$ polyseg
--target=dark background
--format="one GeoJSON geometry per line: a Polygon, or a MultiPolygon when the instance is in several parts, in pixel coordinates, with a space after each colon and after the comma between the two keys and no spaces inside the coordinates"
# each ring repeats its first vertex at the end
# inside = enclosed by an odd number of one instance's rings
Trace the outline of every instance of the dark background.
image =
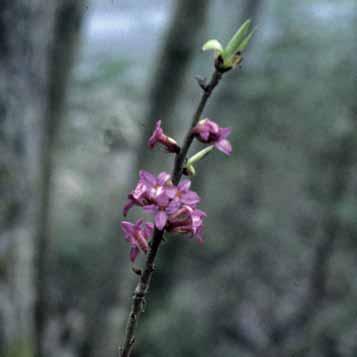
{"type": "Polygon", "coordinates": [[[194,75],[210,76],[213,57],[199,50],[206,40],[214,37],[225,43],[244,20],[251,17],[258,30],[248,49],[241,69],[227,73],[205,111],[207,116],[232,129],[233,155],[228,158],[216,151],[200,164],[192,187],[202,195],[201,206],[207,213],[204,244],[169,236],[161,249],[146,310],[140,323],[134,357],[214,357],[357,357],[357,205],[356,3],[352,0],[223,0],[81,1],[71,0],[43,1],[7,0],[0,3],[0,357],[115,357],[123,334],[131,296],[136,280],[128,257],[129,249],[120,229],[121,211],[128,191],[134,186],[139,168],[171,172],[172,158],[161,151],[147,151],[145,141],[159,118],[168,133],[180,142],[201,94],[194,75]]]}

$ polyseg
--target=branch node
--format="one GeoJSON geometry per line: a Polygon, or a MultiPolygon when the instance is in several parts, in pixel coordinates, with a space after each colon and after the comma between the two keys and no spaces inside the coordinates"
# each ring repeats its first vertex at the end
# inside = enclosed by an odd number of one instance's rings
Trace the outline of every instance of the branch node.
{"type": "Polygon", "coordinates": [[[195,78],[199,86],[205,91],[206,91],[208,86],[207,83],[207,79],[204,77],[197,75],[196,74],[195,78]]]}
{"type": "Polygon", "coordinates": [[[145,297],[144,297],[142,301],[141,310],[142,314],[143,312],[144,314],[145,310],[147,303],[145,297]]]}
{"type": "Polygon", "coordinates": [[[140,268],[133,266],[132,265],[132,270],[136,275],[141,276],[142,274],[142,270],[140,268]]]}

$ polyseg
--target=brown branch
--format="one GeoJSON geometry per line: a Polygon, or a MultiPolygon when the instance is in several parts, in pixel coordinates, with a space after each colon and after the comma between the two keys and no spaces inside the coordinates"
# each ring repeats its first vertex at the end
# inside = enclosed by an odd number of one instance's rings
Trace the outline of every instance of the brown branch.
{"type": "MultiPolygon", "coordinates": [[[[154,265],[157,254],[165,232],[155,228],[149,253],[145,264],[145,268],[136,286],[128,319],[126,328],[124,341],[119,353],[119,357],[129,357],[135,342],[135,333],[138,321],[144,306],[146,296],[150,286],[151,279],[154,269],[154,265]]],[[[200,119],[207,102],[214,89],[218,84],[224,72],[222,69],[216,68],[209,83],[203,88],[203,93],[201,99],[192,119],[191,125],[187,133],[182,147],[179,153],[176,155],[175,162],[172,174],[172,180],[175,185],[177,185],[182,177],[186,156],[193,140],[193,136],[191,130],[197,123],[200,119]]]]}

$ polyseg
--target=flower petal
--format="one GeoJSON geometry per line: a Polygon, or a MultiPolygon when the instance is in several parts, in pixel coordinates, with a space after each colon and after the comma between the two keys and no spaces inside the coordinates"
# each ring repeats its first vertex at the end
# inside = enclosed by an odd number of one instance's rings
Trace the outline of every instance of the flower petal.
{"type": "Polygon", "coordinates": [[[151,149],[153,149],[158,141],[156,135],[156,133],[152,133],[154,134],[149,138],[148,143],[148,147],[151,149]]]}
{"type": "Polygon", "coordinates": [[[135,224],[134,226],[134,230],[138,231],[139,230],[141,229],[141,226],[143,222],[143,219],[138,219],[135,224]]]}
{"type": "Polygon", "coordinates": [[[169,198],[166,194],[165,191],[159,195],[156,199],[157,204],[161,207],[166,207],[169,203],[169,198]]]}
{"type": "Polygon", "coordinates": [[[134,226],[135,225],[127,221],[122,221],[121,224],[122,231],[123,231],[125,235],[127,240],[129,240],[131,236],[133,236],[135,232],[134,226]]]}
{"type": "Polygon", "coordinates": [[[199,243],[203,244],[204,243],[203,232],[203,228],[201,225],[195,234],[196,239],[200,242],[199,243]]]}
{"type": "Polygon", "coordinates": [[[124,204],[123,212],[123,216],[126,217],[128,213],[132,206],[133,207],[135,203],[132,199],[129,199],[125,205],[124,204]]]}
{"type": "Polygon", "coordinates": [[[163,185],[166,184],[169,179],[170,181],[171,175],[165,172],[161,172],[158,176],[157,178],[157,182],[159,185],[163,185]]]}
{"type": "Polygon", "coordinates": [[[141,181],[146,185],[150,187],[156,185],[156,179],[154,175],[153,175],[149,172],[144,170],[140,170],[139,174],[140,178],[141,181]]]}
{"type": "Polygon", "coordinates": [[[152,223],[148,222],[146,222],[145,224],[144,222],[143,228],[143,232],[144,236],[147,240],[151,238],[152,234],[153,234],[154,226],[152,223]]]}
{"type": "Polygon", "coordinates": [[[133,262],[135,262],[137,256],[139,252],[139,251],[138,247],[134,246],[132,248],[131,246],[130,253],[130,260],[133,262]]]}
{"type": "Polygon", "coordinates": [[[166,213],[169,215],[171,215],[175,213],[181,206],[181,201],[178,199],[173,199],[169,204],[166,209],[166,213]]]}
{"type": "Polygon", "coordinates": [[[157,121],[155,128],[151,136],[148,141],[148,145],[150,149],[153,149],[158,142],[159,142],[161,137],[163,134],[163,130],[161,127],[161,120],[157,121]]]}
{"type": "Polygon", "coordinates": [[[152,205],[147,205],[143,207],[143,210],[149,213],[150,213],[157,214],[155,213],[159,210],[158,209],[157,205],[151,204],[152,205]]]}
{"type": "Polygon", "coordinates": [[[200,198],[196,192],[190,191],[186,193],[184,193],[181,197],[181,202],[186,205],[191,206],[195,205],[200,202],[200,198]]]}
{"type": "Polygon", "coordinates": [[[137,201],[134,203],[139,203],[145,193],[146,193],[147,189],[147,185],[144,183],[140,181],[139,181],[134,190],[129,194],[129,198],[134,199],[132,200],[137,201]]]}
{"type": "Polygon", "coordinates": [[[226,139],[231,133],[232,129],[230,128],[220,128],[220,138],[222,139],[226,139]]]}
{"type": "Polygon", "coordinates": [[[210,133],[208,130],[204,130],[204,129],[200,131],[199,134],[201,139],[205,141],[208,141],[210,133]]]}
{"type": "Polygon", "coordinates": [[[155,216],[155,226],[160,230],[161,230],[165,227],[167,220],[167,214],[163,211],[159,211],[155,216]]]}
{"type": "Polygon", "coordinates": [[[167,196],[171,199],[172,199],[176,196],[177,192],[177,187],[175,186],[168,186],[170,187],[165,187],[165,190],[164,191],[167,196]]]}
{"type": "Polygon", "coordinates": [[[209,119],[204,119],[204,125],[206,129],[210,131],[209,132],[216,134],[219,133],[220,128],[218,124],[215,122],[209,119]]]}
{"type": "Polygon", "coordinates": [[[147,240],[144,236],[143,232],[141,231],[137,233],[136,238],[136,242],[139,247],[143,252],[147,253],[149,246],[147,240]]]}
{"type": "Polygon", "coordinates": [[[226,154],[226,155],[230,155],[232,152],[232,147],[229,141],[225,139],[224,139],[222,140],[221,140],[216,143],[215,142],[215,147],[219,150],[226,154]]]}
{"type": "Polygon", "coordinates": [[[189,189],[191,185],[191,181],[187,179],[182,180],[180,183],[179,183],[177,187],[178,187],[179,191],[184,192],[185,192],[189,189]]]}

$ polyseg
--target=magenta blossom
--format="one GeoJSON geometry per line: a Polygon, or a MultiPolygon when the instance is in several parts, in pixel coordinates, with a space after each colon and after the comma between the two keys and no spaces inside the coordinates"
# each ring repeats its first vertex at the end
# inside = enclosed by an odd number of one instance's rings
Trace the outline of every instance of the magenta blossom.
{"type": "Polygon", "coordinates": [[[201,242],[203,242],[203,238],[202,234],[203,230],[203,218],[206,217],[206,213],[196,208],[193,208],[189,206],[183,206],[183,207],[170,216],[168,220],[167,227],[167,231],[183,233],[188,233],[197,238],[201,242]]]}
{"type": "Polygon", "coordinates": [[[130,254],[130,258],[132,262],[134,262],[140,250],[146,254],[149,248],[148,241],[151,237],[153,233],[153,229],[154,227],[152,223],[144,222],[140,219],[134,224],[126,221],[122,221],[121,224],[122,231],[124,232],[125,238],[129,243],[131,247],[130,254]]]}
{"type": "Polygon", "coordinates": [[[175,194],[174,199],[179,200],[183,205],[187,205],[191,207],[196,207],[196,205],[200,202],[200,198],[196,192],[189,190],[189,189],[191,185],[191,181],[187,179],[185,179],[180,182],[177,186],[175,194]]]}
{"type": "Polygon", "coordinates": [[[230,155],[232,151],[232,147],[230,143],[227,138],[231,132],[231,128],[221,128],[218,124],[213,121],[209,119],[203,119],[198,122],[196,126],[192,130],[192,132],[198,140],[204,143],[210,144],[214,145],[217,149],[221,151],[227,155],[230,155]]]}
{"type": "Polygon", "coordinates": [[[142,169],[139,173],[140,178],[138,183],[134,190],[128,195],[128,201],[125,205],[123,211],[123,215],[126,216],[130,208],[136,205],[141,207],[155,203],[157,197],[164,192],[172,195],[174,187],[171,181],[171,177],[168,173],[164,172],[161,173],[156,177],[149,172],[142,169]]]}
{"type": "Polygon", "coordinates": [[[160,231],[164,228],[170,216],[174,214],[184,205],[194,208],[196,207],[200,200],[198,194],[190,190],[189,189],[191,182],[188,180],[184,180],[176,186],[167,187],[166,189],[163,189],[159,196],[157,196],[153,204],[144,206],[144,210],[153,214],[154,216],[155,225],[160,231]]]}
{"type": "Polygon", "coordinates": [[[177,186],[173,185],[170,174],[164,172],[160,173],[157,177],[147,171],[141,170],[139,174],[140,179],[135,189],[129,195],[129,199],[124,208],[124,215],[126,215],[131,207],[135,205],[142,207],[144,211],[153,214],[156,228],[160,230],[170,227],[172,231],[178,232],[180,231],[199,236],[202,229],[202,217],[206,214],[202,214],[202,211],[196,209],[200,199],[197,193],[190,190],[191,181],[186,179],[180,182],[177,186]]]}
{"type": "Polygon", "coordinates": [[[178,200],[171,199],[163,192],[157,199],[155,204],[148,205],[143,207],[144,210],[154,215],[155,226],[161,231],[166,225],[169,215],[172,214],[178,210],[180,206],[180,201],[178,200]]]}
{"type": "Polygon", "coordinates": [[[155,129],[148,141],[148,145],[150,149],[153,149],[156,145],[157,143],[161,143],[166,149],[168,152],[173,153],[178,153],[180,150],[179,146],[178,146],[176,141],[170,137],[166,135],[161,127],[161,120],[157,121],[155,129]]]}

